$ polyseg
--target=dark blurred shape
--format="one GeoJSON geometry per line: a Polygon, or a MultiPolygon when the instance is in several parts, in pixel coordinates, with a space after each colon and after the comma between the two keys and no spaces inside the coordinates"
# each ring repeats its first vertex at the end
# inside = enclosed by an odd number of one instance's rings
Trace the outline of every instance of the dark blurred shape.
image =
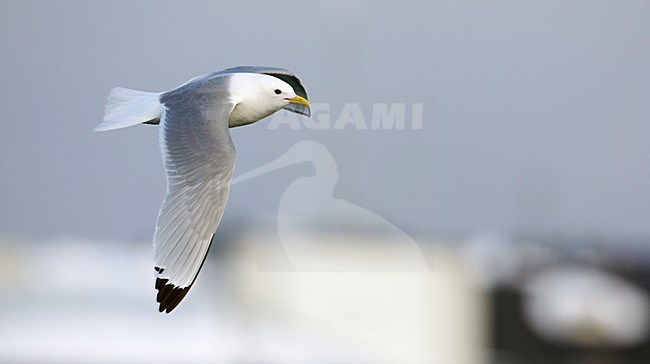
{"type": "MultiPolygon", "coordinates": [[[[515,282],[495,285],[492,290],[493,302],[491,314],[493,322],[492,345],[495,363],[578,363],[582,364],[637,363],[650,363],[650,336],[648,332],[648,298],[650,290],[650,266],[647,260],[640,258],[647,255],[647,249],[641,244],[620,246],[615,250],[600,244],[567,250],[565,242],[544,243],[544,247],[558,254],[554,258],[542,264],[523,264],[517,273],[519,278],[515,282]],[[561,316],[564,322],[551,315],[543,322],[543,316],[531,319],[531,302],[537,300],[538,313],[551,312],[559,302],[566,308],[561,316]],[[556,331],[551,335],[539,328],[543,326],[558,324],[553,330],[564,328],[566,332],[556,331]],[[531,290],[531,282],[536,288],[531,290]],[[540,280],[547,280],[540,285],[540,280]],[[635,335],[629,334],[631,329],[635,335]],[[543,286],[546,292],[540,290],[543,286]]],[[[572,246],[586,246],[578,243],[572,246]]]]}

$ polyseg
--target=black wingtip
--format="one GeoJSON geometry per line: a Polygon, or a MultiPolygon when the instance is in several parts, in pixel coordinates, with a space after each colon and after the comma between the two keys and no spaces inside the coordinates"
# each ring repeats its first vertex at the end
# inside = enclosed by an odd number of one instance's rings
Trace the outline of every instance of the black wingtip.
{"type": "Polygon", "coordinates": [[[157,278],[156,280],[155,287],[158,291],[157,297],[156,299],[159,304],[159,312],[170,313],[182,300],[186,295],[191,287],[191,285],[187,287],[181,288],[169,283],[168,279],[157,278]]]}
{"type": "MultiPolygon", "coordinates": [[[[155,284],[155,288],[158,292],[156,300],[159,304],[159,312],[170,313],[182,300],[187,294],[194,283],[205,262],[214,238],[214,234],[213,234],[200,266],[190,285],[186,287],[179,287],[169,283],[169,279],[165,278],[157,278],[155,284]]],[[[154,269],[158,274],[162,274],[165,269],[161,267],[154,267],[154,269]]]]}

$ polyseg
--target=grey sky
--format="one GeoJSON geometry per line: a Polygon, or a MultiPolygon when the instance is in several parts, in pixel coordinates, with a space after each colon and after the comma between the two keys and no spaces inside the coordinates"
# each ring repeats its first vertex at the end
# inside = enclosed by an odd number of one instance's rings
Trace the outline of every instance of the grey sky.
{"type": "MultiPolygon", "coordinates": [[[[237,65],[265,65],[289,68],[300,76],[313,102],[329,103],[333,120],[347,103],[359,103],[369,124],[373,103],[424,103],[423,130],[318,130],[281,128],[268,131],[268,120],[231,131],[239,154],[235,175],[248,171],[281,155],[297,141],[309,139],[324,144],[337,162],[339,175],[335,196],[377,213],[410,233],[532,233],[601,234],[635,238],[650,236],[650,12],[647,1],[533,2],[256,2],[0,1],[0,109],[3,115],[0,136],[0,234],[39,239],[64,235],[120,239],[149,238],[166,188],[155,127],[143,126],[107,133],[93,133],[92,128],[101,120],[106,96],[113,86],[155,91],[168,90],[197,75],[237,65]]],[[[296,177],[312,173],[308,165],[297,165],[233,188],[224,219],[274,213],[285,188],[296,177]]]]}

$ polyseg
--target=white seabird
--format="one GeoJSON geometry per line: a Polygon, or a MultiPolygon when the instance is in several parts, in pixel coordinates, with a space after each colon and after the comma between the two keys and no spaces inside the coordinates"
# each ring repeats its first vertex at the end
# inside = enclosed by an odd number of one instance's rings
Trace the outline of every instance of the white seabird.
{"type": "Polygon", "coordinates": [[[167,181],[167,192],[158,216],[153,240],[154,250],[154,268],[157,276],[155,285],[160,312],[170,313],[185,296],[193,284],[204,262],[226,205],[236,154],[228,128],[251,124],[282,109],[310,116],[310,107],[306,92],[299,79],[292,72],[279,68],[242,66],[197,77],[170,91],[155,93],[116,88],[111,91],[107,102],[103,121],[94,131],[105,131],[141,124],[160,124],[159,140],[167,181]]]}

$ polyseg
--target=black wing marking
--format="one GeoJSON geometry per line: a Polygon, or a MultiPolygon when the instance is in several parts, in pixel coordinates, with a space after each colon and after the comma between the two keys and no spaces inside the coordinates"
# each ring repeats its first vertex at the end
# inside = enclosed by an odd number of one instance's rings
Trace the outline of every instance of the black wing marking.
{"type": "MultiPolygon", "coordinates": [[[[169,279],[165,279],[157,278],[155,284],[155,288],[158,292],[156,300],[159,304],[159,312],[170,313],[182,300],[187,294],[194,283],[207,257],[215,235],[213,234],[209,245],[200,267],[189,286],[182,288],[169,283],[169,279]]],[[[165,268],[158,267],[154,267],[157,273],[162,273],[165,268]]]]}

